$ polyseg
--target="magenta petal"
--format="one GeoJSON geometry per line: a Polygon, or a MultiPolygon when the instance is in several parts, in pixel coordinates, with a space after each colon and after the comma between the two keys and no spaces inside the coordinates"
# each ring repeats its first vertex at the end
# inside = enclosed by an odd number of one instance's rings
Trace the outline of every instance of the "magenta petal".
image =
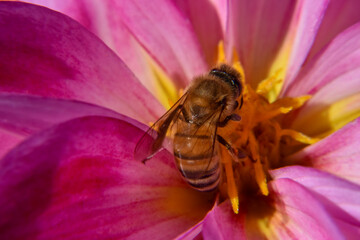
{"type": "Polygon", "coordinates": [[[207,215],[204,220],[203,225],[203,235],[204,239],[208,240],[227,239],[225,240],[240,239],[246,239],[245,230],[245,222],[244,224],[245,219],[243,214],[235,215],[230,204],[230,200],[220,205],[213,208],[207,215]]]}
{"type": "Polygon", "coordinates": [[[62,122],[75,118],[86,116],[104,116],[116,118],[130,122],[137,126],[144,128],[145,126],[140,126],[139,123],[111,110],[94,105],[73,100],[52,99],[43,97],[9,94],[0,93],[0,155],[0,160],[4,154],[20,142],[26,137],[36,132],[62,122]]]}
{"type": "Polygon", "coordinates": [[[134,120],[108,109],[94,105],[73,100],[54,99],[42,97],[10,94],[0,94],[0,126],[13,132],[23,135],[28,135],[33,134],[39,131],[57,124],[63,122],[76,118],[86,116],[103,116],[115,118],[130,122],[134,125],[140,125],[134,120]]]}
{"type": "Polygon", "coordinates": [[[360,228],[360,185],[355,184],[343,179],[317,169],[298,166],[292,166],[271,171],[271,175],[275,179],[287,178],[295,181],[306,187],[312,191],[322,196],[318,198],[318,199],[334,217],[350,224],[356,225],[360,228]]]}
{"type": "Polygon", "coordinates": [[[129,68],[135,75],[150,91],[155,92],[153,84],[154,78],[153,72],[148,63],[148,61],[144,56],[144,49],[128,30],[122,21],[122,17],[117,8],[111,1],[95,1],[79,0],[75,1],[71,0],[33,0],[31,1],[25,1],[48,7],[65,14],[76,20],[97,36],[104,41],[106,45],[116,52],[119,57],[124,61],[129,68]]]}
{"type": "Polygon", "coordinates": [[[190,240],[194,239],[201,238],[202,235],[201,235],[203,223],[203,221],[200,221],[200,222],[185,232],[180,235],[176,237],[176,240],[190,240]]]}
{"type": "Polygon", "coordinates": [[[25,138],[25,136],[20,134],[15,133],[11,131],[4,129],[1,126],[0,129],[0,162],[2,158],[9,150],[10,150],[13,148],[25,138]]]}
{"type": "Polygon", "coordinates": [[[140,162],[133,161],[133,149],[138,139],[144,132],[124,121],[103,117],[86,117],[70,121],[35,135],[10,152],[0,163],[0,239],[113,239],[134,238],[169,239],[177,236],[199,222],[211,206],[204,205],[204,195],[188,188],[171,162],[169,153],[163,152],[144,165],[140,162]]]}
{"type": "Polygon", "coordinates": [[[0,21],[7,23],[0,26],[0,45],[4,46],[0,53],[0,90],[6,92],[13,92],[44,96],[81,100],[109,108],[147,123],[159,117],[162,112],[162,107],[154,98],[139,82],[119,58],[96,37],[76,22],[61,14],[42,7],[18,2],[1,2],[0,21]]]}
{"type": "Polygon", "coordinates": [[[190,23],[172,1],[163,1],[159,0],[151,1],[142,0],[140,1],[113,1],[113,3],[118,9],[123,19],[124,23],[133,34],[136,39],[145,47],[153,58],[157,60],[161,67],[163,67],[170,76],[176,81],[178,86],[183,87],[195,76],[201,74],[207,70],[207,66],[199,43],[190,23]]]}
{"type": "Polygon", "coordinates": [[[317,199],[316,195],[313,194],[307,189],[301,185],[289,179],[277,179],[271,182],[271,186],[276,193],[279,200],[276,207],[278,211],[273,217],[272,222],[273,227],[281,239],[307,239],[344,239],[343,235],[334,221],[321,203],[317,199]]]}
{"type": "Polygon", "coordinates": [[[326,171],[338,176],[354,182],[360,185],[360,164],[359,160],[360,156],[359,142],[360,130],[360,117],[358,119],[348,124],[341,129],[317,143],[307,147],[287,159],[290,161],[301,162],[312,166],[315,168],[326,171]]]}

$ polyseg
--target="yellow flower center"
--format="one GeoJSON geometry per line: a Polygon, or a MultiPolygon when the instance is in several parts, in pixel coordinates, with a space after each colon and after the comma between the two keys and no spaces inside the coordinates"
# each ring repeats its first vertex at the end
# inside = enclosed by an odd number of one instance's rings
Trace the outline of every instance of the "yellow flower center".
{"type": "MultiPolygon", "coordinates": [[[[224,166],[226,177],[219,188],[223,195],[227,193],[235,213],[239,213],[239,202],[243,200],[241,198],[249,193],[254,194],[260,194],[266,196],[269,194],[267,183],[269,179],[268,170],[286,165],[282,160],[287,151],[291,152],[295,145],[312,144],[320,139],[311,138],[299,132],[289,129],[283,129],[278,118],[302,106],[311,96],[302,96],[295,98],[282,98],[270,103],[269,99],[281,81],[277,76],[279,71],[269,78],[262,81],[258,86],[256,90],[252,89],[250,85],[246,83],[244,71],[234,52],[234,58],[233,67],[238,70],[242,77],[242,82],[244,89],[242,97],[243,106],[235,112],[241,117],[241,121],[237,122],[232,122],[225,128],[219,129],[219,134],[225,138],[235,151],[230,152],[222,147],[222,153],[221,158],[224,166]]],[[[219,63],[225,60],[223,46],[220,42],[219,47],[219,63]]]]}

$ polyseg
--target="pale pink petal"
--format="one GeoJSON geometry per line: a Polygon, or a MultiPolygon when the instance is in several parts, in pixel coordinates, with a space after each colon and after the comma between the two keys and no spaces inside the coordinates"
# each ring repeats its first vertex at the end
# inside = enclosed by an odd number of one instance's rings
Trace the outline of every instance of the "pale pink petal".
{"type": "Polygon", "coordinates": [[[222,8],[217,8],[220,7],[214,4],[217,4],[209,0],[199,0],[195,1],[191,0],[174,0],[176,5],[190,20],[203,51],[205,55],[206,61],[210,67],[216,65],[217,55],[217,47],[219,43],[223,38],[224,28],[223,30],[224,20],[220,18],[225,14],[227,5],[223,0],[222,3],[222,8]]]}
{"type": "Polygon", "coordinates": [[[244,0],[238,1],[230,1],[229,9],[228,30],[226,38],[228,47],[227,51],[230,58],[234,46],[240,56],[240,60],[244,66],[247,80],[254,86],[260,81],[266,78],[271,66],[285,39],[286,34],[292,34],[294,39],[289,44],[293,47],[291,66],[292,71],[297,71],[297,69],[306,56],[306,52],[310,46],[316,32],[316,28],[319,23],[327,1],[298,1],[298,4],[293,1],[248,1],[244,0]],[[297,60],[294,59],[297,54],[297,60]]]}
{"type": "Polygon", "coordinates": [[[230,200],[220,205],[213,208],[207,215],[204,220],[203,225],[203,235],[204,239],[209,240],[217,240],[224,239],[222,240],[241,239],[246,239],[245,228],[245,215],[242,213],[235,215],[230,204],[230,200]]]}
{"type": "Polygon", "coordinates": [[[287,158],[287,161],[300,162],[304,164],[313,166],[315,168],[326,171],[338,176],[354,182],[360,185],[360,160],[359,162],[360,154],[359,142],[360,130],[360,117],[358,119],[346,125],[346,126],[320,141],[319,142],[305,148],[299,152],[287,158]]]}
{"type": "Polygon", "coordinates": [[[133,160],[133,151],[138,138],[145,132],[124,121],[103,117],[84,117],[64,123],[35,135],[10,152],[0,163],[0,234],[1,239],[119,239],[127,238],[136,239],[171,239],[197,224],[211,207],[211,201],[208,205],[205,194],[190,189],[183,181],[172,162],[170,153],[163,151],[145,165],[133,160]]]}
{"type": "Polygon", "coordinates": [[[152,1],[140,0],[142,1],[114,1],[113,3],[117,8],[125,24],[135,37],[147,50],[150,54],[169,75],[179,87],[185,87],[188,82],[195,76],[206,72],[207,68],[204,56],[191,24],[184,16],[172,1],[162,1],[158,0],[152,1]]]}
{"type": "Polygon", "coordinates": [[[271,182],[271,186],[277,199],[276,206],[275,206],[277,210],[271,219],[269,224],[274,230],[280,239],[330,239],[344,239],[343,233],[340,230],[332,218],[321,203],[317,200],[317,196],[313,194],[307,189],[301,185],[289,179],[277,179],[271,182]]]}
{"type": "MultiPolygon", "coordinates": [[[[101,30],[99,26],[108,27],[104,24],[107,19],[101,18],[102,12],[104,8],[104,1],[95,1],[79,0],[75,1],[69,0],[27,0],[22,2],[32,3],[43,6],[61,12],[74,19],[80,23],[89,30],[93,32],[101,38],[101,36],[105,37],[105,32],[112,34],[106,29],[101,30]],[[104,34],[100,34],[102,30],[104,34]]],[[[106,42],[104,38],[104,42],[106,42]]]]}
{"type": "MultiPolygon", "coordinates": [[[[114,50],[116,50],[115,45],[115,38],[118,36],[123,36],[124,40],[130,36],[124,26],[121,25],[121,22],[113,22],[114,15],[110,11],[115,9],[114,7],[110,8],[106,5],[108,5],[109,1],[95,1],[79,0],[75,1],[69,0],[28,0],[24,2],[26,2],[48,7],[49,8],[61,12],[74,19],[80,23],[89,30],[95,34],[105,42],[108,46],[114,50]],[[120,26],[115,26],[120,23],[120,26]]],[[[125,41],[123,47],[126,48],[132,47],[132,45],[125,41]]]]}
{"type": "MultiPolygon", "coordinates": [[[[351,81],[354,76],[350,78],[345,74],[359,74],[360,48],[360,43],[359,39],[360,35],[360,22],[347,29],[330,42],[330,44],[325,48],[313,59],[307,65],[299,74],[295,80],[285,89],[284,95],[293,97],[306,94],[310,94],[313,95],[330,83],[336,80],[338,85],[347,85],[348,81],[351,81]]],[[[339,91],[337,95],[334,95],[335,101],[339,99],[338,95],[344,94],[343,91],[339,91]]]]}
{"type": "Polygon", "coordinates": [[[210,1],[213,5],[214,7],[217,11],[219,15],[220,21],[223,31],[224,33],[225,31],[227,26],[227,22],[228,14],[229,8],[228,10],[229,5],[228,0],[207,0],[210,1]]]}
{"type": "Polygon", "coordinates": [[[284,44],[291,44],[291,49],[289,54],[288,65],[286,71],[286,76],[283,88],[286,88],[287,85],[292,82],[301,68],[316,37],[317,32],[327,8],[328,4],[330,0],[313,1],[311,0],[302,0],[297,2],[294,12],[292,14],[292,21],[290,25],[288,36],[290,42],[284,44]]]}
{"type": "Polygon", "coordinates": [[[0,2],[1,9],[0,16],[1,21],[7,23],[0,26],[0,43],[3,47],[0,53],[0,89],[4,92],[15,92],[35,95],[73,99],[84,101],[106,107],[145,122],[153,121],[162,114],[162,107],[154,98],[138,81],[131,72],[118,57],[97,38],[76,22],[61,14],[39,6],[16,2],[0,2]]]}
{"type": "Polygon", "coordinates": [[[357,0],[345,0],[347,1],[339,0],[331,0],[327,8],[319,29],[314,43],[308,56],[308,59],[312,58],[318,52],[332,40],[338,34],[350,26],[354,24],[360,20],[360,16],[359,12],[360,6],[360,2],[357,0]]]}
{"type": "Polygon", "coordinates": [[[360,185],[355,184],[326,172],[312,168],[299,166],[290,166],[271,171],[271,175],[275,179],[287,178],[295,181],[321,196],[318,199],[332,216],[349,224],[355,225],[360,228],[360,185]]]}

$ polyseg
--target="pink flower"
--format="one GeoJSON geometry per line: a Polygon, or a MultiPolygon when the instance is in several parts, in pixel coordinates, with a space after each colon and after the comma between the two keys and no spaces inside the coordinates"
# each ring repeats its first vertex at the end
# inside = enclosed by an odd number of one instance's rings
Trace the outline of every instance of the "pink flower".
{"type": "Polygon", "coordinates": [[[177,237],[181,239],[237,239],[241,238],[304,239],[357,239],[360,235],[360,166],[359,162],[360,110],[360,18],[358,1],[326,0],[316,1],[220,1],[56,1],[32,1],[64,13],[77,20],[46,8],[20,2],[0,2],[0,239],[169,239],[177,237]],[[185,88],[195,76],[206,73],[222,57],[217,45],[224,40],[226,61],[231,64],[238,56],[243,67],[247,83],[242,120],[239,124],[248,124],[259,121],[259,126],[241,125],[255,138],[244,143],[235,128],[236,138],[232,143],[259,147],[251,153],[259,155],[257,163],[250,163],[249,178],[244,179],[242,170],[235,169],[228,182],[234,181],[240,206],[238,215],[234,213],[236,207],[230,191],[220,191],[215,203],[212,193],[202,193],[192,189],[186,184],[174,166],[172,154],[163,150],[145,164],[133,160],[134,146],[147,128],[147,124],[159,118],[170,105],[166,100],[175,101],[179,90],[185,88]],[[246,98],[264,99],[263,94],[271,103],[264,100],[265,108],[279,112],[267,122],[258,120],[246,121],[251,108],[257,110],[258,105],[246,98]],[[259,90],[251,96],[251,88],[259,90]],[[255,133],[255,128],[261,131],[262,135],[255,133]]]}

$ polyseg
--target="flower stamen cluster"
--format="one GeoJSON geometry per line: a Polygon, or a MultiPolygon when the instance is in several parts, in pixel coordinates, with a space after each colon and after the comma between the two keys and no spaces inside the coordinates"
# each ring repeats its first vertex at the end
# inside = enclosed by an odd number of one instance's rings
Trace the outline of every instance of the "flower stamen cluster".
{"type": "MultiPolygon", "coordinates": [[[[290,112],[304,105],[312,96],[307,95],[293,98],[290,97],[280,98],[271,103],[267,97],[282,80],[277,78],[277,74],[280,70],[274,75],[262,81],[255,91],[250,85],[246,83],[244,71],[236,56],[233,56],[235,60],[232,65],[242,75],[241,79],[243,86],[243,91],[242,98],[237,100],[243,103],[241,108],[236,110],[236,114],[241,115],[241,121],[229,123],[229,126],[219,130],[219,134],[225,138],[231,145],[234,151],[231,153],[223,147],[221,157],[226,175],[223,179],[222,185],[220,188],[223,193],[226,192],[232,204],[233,212],[239,213],[239,202],[243,199],[243,195],[249,192],[266,196],[270,193],[267,184],[269,177],[268,170],[281,166],[285,166],[287,162],[282,162],[285,152],[294,145],[303,146],[317,142],[319,139],[309,137],[295,130],[283,128],[281,124],[281,116],[290,112]]],[[[219,62],[225,59],[223,53],[219,53],[219,62]]],[[[223,49],[220,44],[219,51],[223,49]]]]}

